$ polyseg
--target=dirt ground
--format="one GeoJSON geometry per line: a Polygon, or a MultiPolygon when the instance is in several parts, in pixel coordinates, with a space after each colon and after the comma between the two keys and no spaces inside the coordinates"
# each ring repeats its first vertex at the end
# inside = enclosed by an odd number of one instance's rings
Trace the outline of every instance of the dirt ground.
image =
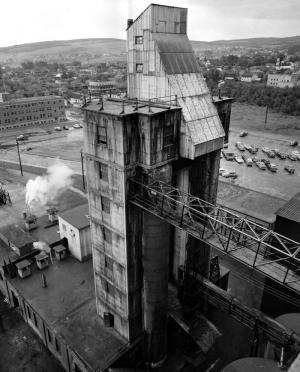
{"type": "MultiPolygon", "coordinates": [[[[269,112],[269,122],[267,125],[268,130],[264,130],[265,110],[259,107],[238,104],[234,103],[232,110],[231,128],[229,138],[229,147],[227,151],[233,152],[237,154],[243,154],[234,146],[237,141],[249,144],[256,144],[260,149],[256,156],[259,158],[268,158],[261,150],[262,147],[276,148],[288,153],[294,150],[300,151],[299,147],[293,147],[289,146],[289,142],[294,139],[300,140],[300,118],[296,117],[284,116],[280,114],[269,112]],[[245,137],[241,138],[239,134],[241,130],[247,130],[249,134],[245,137]]],[[[261,170],[256,166],[248,167],[244,164],[239,164],[234,161],[227,161],[221,158],[221,167],[229,171],[236,171],[239,177],[235,180],[226,179],[220,176],[221,181],[233,182],[237,185],[284,199],[288,200],[295,194],[300,191],[300,161],[282,160],[276,157],[270,161],[278,165],[278,169],[277,173],[273,173],[268,170],[261,170]],[[291,175],[284,170],[284,165],[292,165],[295,169],[295,174],[291,175]]],[[[246,150],[246,154],[250,154],[246,150]]]]}
{"type": "MultiPolygon", "coordinates": [[[[27,324],[23,320],[16,310],[11,309],[2,316],[4,328],[4,332],[0,331],[0,372],[63,372],[64,370],[60,364],[50,353],[39,338],[27,324]]],[[[0,300],[3,304],[3,298],[0,293],[0,300]]],[[[4,308],[1,304],[0,308],[4,308]]]]}

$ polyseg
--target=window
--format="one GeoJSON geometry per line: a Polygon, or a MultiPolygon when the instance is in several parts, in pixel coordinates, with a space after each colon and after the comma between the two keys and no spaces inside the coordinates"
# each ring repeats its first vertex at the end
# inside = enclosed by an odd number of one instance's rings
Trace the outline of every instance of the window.
{"type": "Polygon", "coordinates": [[[141,73],[143,72],[143,64],[139,63],[137,63],[136,66],[136,72],[141,73]]]}
{"type": "Polygon", "coordinates": [[[168,146],[173,145],[174,141],[174,124],[170,124],[172,125],[165,126],[163,129],[163,147],[167,147],[168,146]]]}
{"type": "Polygon", "coordinates": [[[105,257],[105,268],[112,271],[113,269],[113,261],[110,257],[106,256],[105,257]]]}
{"type": "Polygon", "coordinates": [[[113,296],[114,296],[114,288],[112,284],[110,284],[107,280],[106,282],[106,287],[105,289],[107,293],[113,296]]]}
{"type": "Polygon", "coordinates": [[[33,312],[34,323],[35,327],[38,327],[37,318],[36,319],[36,314],[33,312]]]}
{"type": "Polygon", "coordinates": [[[59,341],[58,342],[57,338],[55,338],[55,348],[58,353],[61,353],[61,349],[59,341]]]}
{"type": "MultiPolygon", "coordinates": [[[[104,241],[105,241],[110,244],[112,243],[112,232],[110,230],[105,227],[103,227],[103,237],[104,241]]],[[[106,265],[106,260],[105,262],[105,267],[106,265]]]]}
{"type": "Polygon", "coordinates": [[[101,199],[101,207],[102,211],[106,213],[110,213],[110,200],[107,198],[102,196],[101,199]]]}
{"type": "Polygon", "coordinates": [[[135,39],[135,44],[143,44],[143,36],[136,36],[135,39]]]}
{"type": "Polygon", "coordinates": [[[48,340],[51,344],[52,342],[52,336],[50,331],[47,327],[47,334],[48,340]]]}
{"type": "Polygon", "coordinates": [[[97,126],[97,143],[105,144],[106,146],[107,142],[107,128],[104,126],[97,126]]]}
{"type": "Polygon", "coordinates": [[[108,166],[105,164],[99,162],[98,165],[99,163],[99,175],[100,179],[102,179],[104,181],[108,181],[108,166]]]}
{"type": "Polygon", "coordinates": [[[28,318],[31,319],[31,311],[29,307],[30,306],[26,306],[27,310],[28,318]]]}

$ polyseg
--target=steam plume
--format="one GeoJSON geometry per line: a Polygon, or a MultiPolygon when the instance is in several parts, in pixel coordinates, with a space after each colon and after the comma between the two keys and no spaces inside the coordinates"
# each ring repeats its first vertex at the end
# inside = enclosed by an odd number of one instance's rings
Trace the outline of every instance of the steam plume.
{"type": "Polygon", "coordinates": [[[73,181],[72,176],[73,172],[70,168],[60,162],[47,168],[47,174],[42,176],[38,176],[34,179],[29,180],[26,185],[26,194],[25,198],[27,206],[30,208],[35,208],[39,206],[44,206],[53,204],[56,200],[66,189],[72,185],[73,181]]]}

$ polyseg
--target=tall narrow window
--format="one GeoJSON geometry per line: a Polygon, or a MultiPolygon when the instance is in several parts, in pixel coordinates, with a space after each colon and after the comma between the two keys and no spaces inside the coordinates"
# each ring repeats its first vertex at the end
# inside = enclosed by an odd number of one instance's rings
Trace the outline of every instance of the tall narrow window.
{"type": "Polygon", "coordinates": [[[165,126],[163,129],[163,147],[167,147],[173,145],[174,143],[174,124],[170,124],[172,125],[165,126]]]}
{"type": "Polygon", "coordinates": [[[58,342],[57,338],[55,338],[55,347],[57,352],[60,353],[61,353],[61,349],[59,341],[58,342]]]}
{"type": "Polygon", "coordinates": [[[110,213],[110,201],[107,197],[103,197],[102,195],[101,200],[101,205],[102,211],[106,213],[110,213]]]}
{"type": "Polygon", "coordinates": [[[107,128],[104,126],[97,126],[97,143],[104,144],[106,145],[107,143],[107,128]]]}
{"type": "Polygon", "coordinates": [[[108,167],[107,165],[100,162],[98,163],[99,169],[99,178],[102,179],[102,180],[107,182],[108,180],[108,167]]]}
{"type": "Polygon", "coordinates": [[[112,232],[108,229],[105,227],[103,227],[103,237],[104,241],[105,241],[110,244],[112,243],[112,232]]]}

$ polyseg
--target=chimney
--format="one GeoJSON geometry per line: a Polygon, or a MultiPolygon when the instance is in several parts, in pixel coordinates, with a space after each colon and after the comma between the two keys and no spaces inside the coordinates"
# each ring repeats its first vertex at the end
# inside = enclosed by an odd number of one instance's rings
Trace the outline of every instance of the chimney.
{"type": "Polygon", "coordinates": [[[127,19],[127,30],[133,23],[133,19],[127,19]]]}
{"type": "Polygon", "coordinates": [[[52,207],[47,209],[48,218],[50,222],[56,222],[58,219],[57,212],[58,214],[58,209],[56,207],[52,207]]]}

